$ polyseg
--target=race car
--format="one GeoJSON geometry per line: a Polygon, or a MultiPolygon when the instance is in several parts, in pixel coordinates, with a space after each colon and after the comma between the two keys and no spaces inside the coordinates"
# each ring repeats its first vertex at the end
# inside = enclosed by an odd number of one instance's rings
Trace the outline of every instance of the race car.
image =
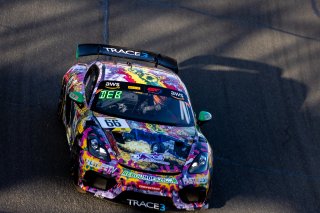
{"type": "Polygon", "coordinates": [[[208,208],[208,201],[212,186],[213,157],[211,148],[207,140],[200,130],[200,126],[212,118],[209,112],[201,111],[197,117],[193,111],[187,89],[178,75],[178,66],[176,60],[169,57],[151,52],[101,44],[78,44],[76,57],[97,55],[97,59],[88,63],[78,63],[71,67],[63,77],[58,109],[58,115],[65,127],[67,139],[71,153],[73,181],[78,188],[97,197],[127,204],[134,207],[146,208],[152,210],[164,211],[172,209],[189,210],[204,209],[208,208]]]}

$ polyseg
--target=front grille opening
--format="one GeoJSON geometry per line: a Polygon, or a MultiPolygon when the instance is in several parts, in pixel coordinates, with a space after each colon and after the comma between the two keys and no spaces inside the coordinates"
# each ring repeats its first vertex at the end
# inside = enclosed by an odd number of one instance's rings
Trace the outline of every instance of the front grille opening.
{"type": "Polygon", "coordinates": [[[202,203],[205,201],[206,197],[206,189],[203,187],[198,187],[188,186],[179,191],[179,195],[181,199],[184,203],[193,203],[197,202],[202,203]]]}
{"type": "Polygon", "coordinates": [[[108,190],[111,188],[116,185],[116,181],[114,178],[108,177],[93,171],[87,171],[85,174],[83,182],[85,186],[87,186],[103,190],[108,190]]]}

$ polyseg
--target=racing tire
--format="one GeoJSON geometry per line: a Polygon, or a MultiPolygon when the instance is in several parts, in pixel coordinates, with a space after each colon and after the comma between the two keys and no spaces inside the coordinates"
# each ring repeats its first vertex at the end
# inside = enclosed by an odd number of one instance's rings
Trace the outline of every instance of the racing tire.
{"type": "Polygon", "coordinates": [[[63,119],[63,101],[65,94],[65,84],[63,83],[60,93],[58,105],[57,114],[59,121],[62,121],[63,119]]]}
{"type": "Polygon", "coordinates": [[[75,185],[78,185],[79,175],[79,163],[80,149],[77,145],[75,141],[74,144],[71,150],[71,173],[72,179],[75,185]]]}
{"type": "Polygon", "coordinates": [[[81,188],[78,184],[79,180],[79,160],[80,152],[81,148],[78,146],[77,139],[76,139],[73,144],[71,150],[71,175],[73,184],[78,192],[82,193],[86,193],[86,191],[81,188]]]}
{"type": "Polygon", "coordinates": [[[211,201],[213,192],[214,182],[213,184],[214,180],[213,182],[213,176],[211,176],[209,187],[209,188],[206,200],[208,204],[209,209],[211,206],[212,208],[212,203],[211,201]]]}

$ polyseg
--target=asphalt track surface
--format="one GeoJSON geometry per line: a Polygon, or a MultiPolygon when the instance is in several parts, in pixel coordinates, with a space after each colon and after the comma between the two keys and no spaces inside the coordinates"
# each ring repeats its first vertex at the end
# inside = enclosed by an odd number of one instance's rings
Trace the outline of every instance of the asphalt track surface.
{"type": "Polygon", "coordinates": [[[178,1],[117,0],[85,1],[40,0],[8,1],[0,0],[0,109],[1,113],[0,132],[0,212],[139,212],[134,209],[102,200],[76,191],[69,176],[69,161],[64,130],[56,118],[56,109],[62,76],[75,61],[75,44],[84,42],[105,43],[160,52],[178,58],[181,76],[189,89],[195,111],[207,110],[213,113],[214,119],[204,126],[203,130],[214,150],[215,162],[215,185],[210,212],[320,212],[320,206],[320,85],[319,59],[320,49],[320,2],[315,0],[297,1],[210,0],[178,1]]]}

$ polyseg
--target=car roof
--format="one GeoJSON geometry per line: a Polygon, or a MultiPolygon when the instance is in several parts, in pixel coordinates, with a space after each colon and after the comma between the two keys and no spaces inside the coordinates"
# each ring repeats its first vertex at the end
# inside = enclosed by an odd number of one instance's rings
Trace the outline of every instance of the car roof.
{"type": "Polygon", "coordinates": [[[142,84],[152,86],[156,86],[178,91],[187,94],[186,88],[184,84],[181,80],[178,75],[169,70],[162,69],[136,64],[129,64],[117,62],[118,63],[110,62],[102,62],[103,65],[105,65],[105,69],[104,81],[117,81],[133,83],[142,84]]]}

